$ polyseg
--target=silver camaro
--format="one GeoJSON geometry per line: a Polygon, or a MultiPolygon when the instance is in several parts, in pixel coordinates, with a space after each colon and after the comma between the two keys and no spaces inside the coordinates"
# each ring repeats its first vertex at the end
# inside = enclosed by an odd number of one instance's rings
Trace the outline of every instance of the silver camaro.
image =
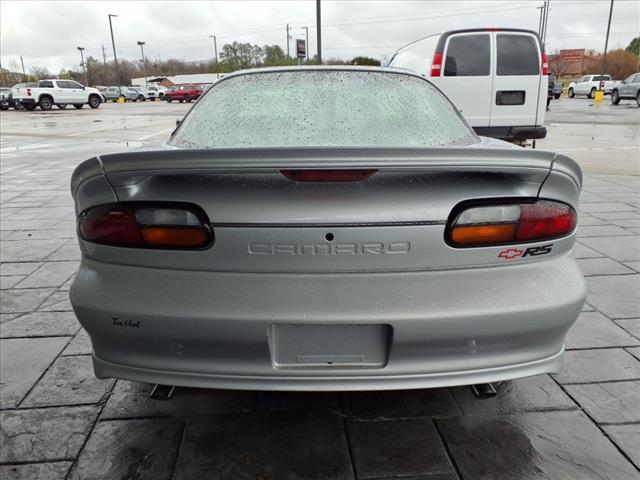
{"type": "Polygon", "coordinates": [[[565,334],[578,316],[586,296],[585,282],[572,255],[582,177],[577,163],[562,154],[526,149],[476,136],[448,99],[422,76],[393,69],[314,67],[244,71],[226,76],[215,84],[189,112],[163,148],[93,157],[76,168],[71,183],[77,215],[82,264],[71,290],[71,302],[80,321],[92,339],[95,375],[178,386],[276,390],[382,390],[476,384],[560,371],[565,334]]]}

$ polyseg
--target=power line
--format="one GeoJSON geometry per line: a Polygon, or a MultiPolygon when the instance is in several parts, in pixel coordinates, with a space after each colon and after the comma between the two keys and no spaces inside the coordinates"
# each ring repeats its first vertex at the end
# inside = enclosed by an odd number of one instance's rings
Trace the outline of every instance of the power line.
{"type": "MultiPolygon", "coordinates": [[[[508,8],[483,9],[476,11],[470,11],[467,9],[462,9],[448,10],[446,14],[438,15],[427,15],[415,17],[416,14],[405,14],[388,16],[370,17],[365,18],[398,18],[392,21],[387,20],[369,21],[361,21],[363,18],[353,19],[356,22],[334,23],[323,23],[321,27],[353,26],[384,23],[400,23],[428,19],[432,18],[435,19],[457,16],[464,11],[465,15],[479,15],[521,9],[522,5],[508,8]]],[[[259,27],[227,33],[221,33],[217,38],[227,38],[260,33],[265,33],[281,30],[283,23],[267,25],[268,28],[259,27]]],[[[147,41],[156,45],[166,45],[182,43],[187,43],[206,40],[209,36],[204,34],[195,36],[167,38],[154,40],[147,41]]],[[[42,53],[35,55],[26,55],[31,58],[43,58],[48,56],[67,55],[69,51],[64,51],[42,53]]],[[[133,42],[130,44],[120,42],[119,50],[130,50],[137,49],[137,45],[133,42]]],[[[85,50],[100,53],[102,47],[90,47],[85,50]]],[[[311,23],[311,21],[296,21],[291,23],[311,23]]],[[[310,28],[315,28],[315,25],[311,25],[310,28]]],[[[529,3],[524,1],[524,5],[529,3]]]]}
{"type": "MultiPolygon", "coordinates": [[[[511,2],[509,9],[503,7],[492,9],[483,8],[477,11],[471,11],[464,9],[446,10],[443,14],[433,15],[420,15],[419,12],[402,14],[362,17],[345,22],[335,23],[323,23],[321,27],[330,28],[378,24],[387,24],[391,26],[397,23],[452,17],[458,16],[463,12],[465,16],[472,15],[480,15],[521,9],[526,6],[535,6],[530,2],[525,1],[515,7],[511,2]]],[[[241,36],[249,36],[257,34],[279,31],[283,24],[279,23],[255,28],[220,34],[217,38],[229,38],[241,36]]],[[[155,46],[165,46],[186,43],[194,43],[208,40],[208,35],[189,36],[149,40],[155,46]]],[[[591,5],[602,2],[598,0],[582,0],[576,1],[565,0],[555,3],[554,10],[568,5],[591,5]]],[[[56,52],[42,53],[26,56],[32,59],[36,59],[54,56],[65,57],[70,57],[74,54],[66,50],[56,52]]],[[[582,32],[577,34],[567,33],[560,33],[548,34],[549,37],[573,37],[604,34],[606,32],[582,32]]],[[[136,44],[121,43],[117,51],[132,51],[138,48],[136,44]]],[[[102,47],[91,47],[86,49],[87,53],[92,52],[97,55],[101,54],[102,47]]],[[[619,35],[637,32],[633,32],[613,32],[619,35]]],[[[311,21],[297,21],[292,23],[311,23],[311,21]]],[[[314,24],[309,28],[316,28],[314,24]]],[[[625,22],[628,24],[633,22],[625,22]]]]}

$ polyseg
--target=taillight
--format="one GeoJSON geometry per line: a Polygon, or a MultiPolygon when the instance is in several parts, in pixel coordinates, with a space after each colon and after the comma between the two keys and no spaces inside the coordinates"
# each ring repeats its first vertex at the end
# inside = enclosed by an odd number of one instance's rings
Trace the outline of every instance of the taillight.
{"type": "Polygon", "coordinates": [[[577,223],[577,214],[571,206],[560,202],[549,200],[539,200],[532,203],[515,203],[479,205],[471,205],[458,211],[452,217],[447,225],[446,234],[447,243],[455,247],[466,247],[500,245],[504,244],[532,242],[561,237],[570,234],[575,230],[577,223]]]}
{"type": "Polygon", "coordinates": [[[443,60],[443,54],[441,53],[436,52],[434,54],[431,66],[431,70],[430,75],[432,77],[440,77],[441,75],[442,66],[443,60]]]}
{"type": "Polygon", "coordinates": [[[282,170],[281,173],[291,180],[299,182],[352,182],[365,180],[377,172],[377,169],[358,169],[356,170],[282,170]]]}
{"type": "Polygon", "coordinates": [[[30,88],[27,88],[27,95],[30,96],[32,95],[31,90],[30,88]]]}
{"type": "Polygon", "coordinates": [[[193,205],[145,204],[109,204],[90,208],[81,214],[78,223],[79,236],[86,241],[106,245],[135,248],[200,249],[212,244],[213,236],[204,213],[193,205]]]}
{"type": "Polygon", "coordinates": [[[547,55],[546,54],[543,50],[542,55],[542,75],[544,76],[549,75],[549,68],[547,59],[547,55]]]}

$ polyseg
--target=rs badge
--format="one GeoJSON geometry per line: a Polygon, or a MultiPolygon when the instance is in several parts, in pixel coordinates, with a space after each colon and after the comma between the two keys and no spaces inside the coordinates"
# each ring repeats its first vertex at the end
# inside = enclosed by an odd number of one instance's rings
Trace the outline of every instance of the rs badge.
{"type": "Polygon", "coordinates": [[[522,258],[530,256],[535,256],[547,254],[552,251],[553,243],[548,245],[541,246],[535,247],[530,247],[526,249],[510,248],[504,250],[499,253],[497,257],[507,260],[513,260],[518,258],[522,258]]]}

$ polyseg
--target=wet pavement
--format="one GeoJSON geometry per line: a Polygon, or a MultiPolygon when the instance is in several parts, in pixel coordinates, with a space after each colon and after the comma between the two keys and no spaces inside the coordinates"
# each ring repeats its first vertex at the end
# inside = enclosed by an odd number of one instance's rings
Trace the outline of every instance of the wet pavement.
{"type": "Polygon", "coordinates": [[[0,274],[1,316],[0,479],[301,479],[419,479],[423,480],[484,479],[640,479],[640,176],[588,173],[610,171],[632,173],[640,167],[639,116],[609,112],[609,116],[619,115],[619,126],[607,121],[589,133],[592,124],[569,120],[589,105],[564,99],[553,103],[549,116],[550,136],[539,145],[565,151],[587,169],[575,255],[587,278],[589,293],[583,313],[568,335],[564,372],[498,384],[499,396],[479,402],[467,387],[413,391],[304,394],[177,389],[170,401],[148,399],[151,386],[123,381],[97,380],[92,373],[89,339],[77,323],[68,300],[68,290],[79,260],[72,203],[68,187],[70,173],[79,162],[95,154],[114,152],[165,139],[189,106],[152,103],[103,106],[96,111],[4,112],[0,115],[1,137],[0,274]]]}

